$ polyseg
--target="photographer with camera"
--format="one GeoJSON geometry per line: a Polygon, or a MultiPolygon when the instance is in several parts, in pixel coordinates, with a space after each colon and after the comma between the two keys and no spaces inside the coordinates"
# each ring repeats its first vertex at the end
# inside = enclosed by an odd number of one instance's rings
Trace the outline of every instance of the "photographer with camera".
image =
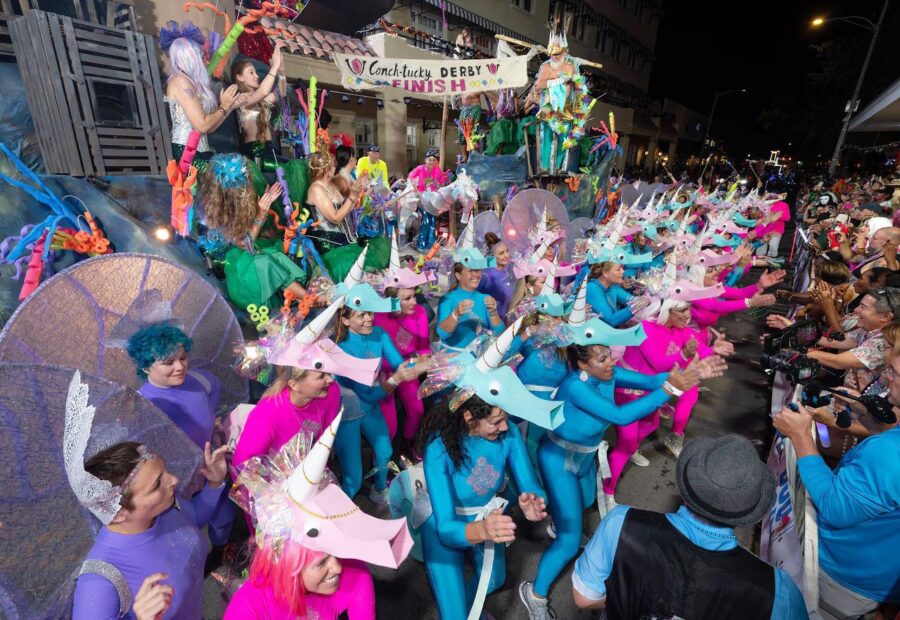
{"type": "MultiPolygon", "coordinates": [[[[817,512],[819,573],[819,615],[826,620],[856,618],[877,608],[879,602],[900,603],[900,542],[900,428],[895,428],[863,440],[844,455],[834,472],[829,469],[819,452],[811,431],[814,421],[812,413],[800,404],[795,412],[786,406],[774,420],[774,427],[792,441],[798,458],[799,475],[817,512]]],[[[888,387],[890,404],[900,405],[900,357],[893,357],[888,387]]]]}

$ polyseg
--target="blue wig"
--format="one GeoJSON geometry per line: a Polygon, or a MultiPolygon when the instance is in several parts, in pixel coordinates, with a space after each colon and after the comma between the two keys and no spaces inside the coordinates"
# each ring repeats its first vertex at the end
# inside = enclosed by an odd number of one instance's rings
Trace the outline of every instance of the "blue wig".
{"type": "Polygon", "coordinates": [[[148,368],[156,362],[164,360],[177,353],[179,347],[183,347],[185,352],[189,352],[192,347],[192,340],[179,328],[167,323],[153,323],[142,328],[132,335],[127,342],[127,351],[136,367],[136,373],[139,379],[146,380],[147,375],[144,369],[148,368]]]}

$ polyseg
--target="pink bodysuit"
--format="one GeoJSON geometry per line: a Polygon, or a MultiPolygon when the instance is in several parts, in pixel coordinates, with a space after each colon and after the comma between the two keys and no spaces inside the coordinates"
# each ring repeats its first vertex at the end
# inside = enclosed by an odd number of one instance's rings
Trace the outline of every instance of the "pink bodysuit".
{"type": "Polygon", "coordinates": [[[745,287],[739,288],[725,287],[725,293],[720,297],[692,301],[691,312],[692,319],[696,322],[702,335],[703,343],[709,343],[708,329],[716,324],[720,317],[726,314],[747,310],[746,300],[760,292],[760,288],[756,283],[745,287]]]}
{"type": "MultiPolygon", "coordinates": [[[[700,333],[691,327],[675,328],[660,325],[653,321],[642,321],[647,338],[638,346],[628,346],[620,363],[621,366],[649,375],[667,372],[676,367],[685,368],[690,362],[680,353],[692,336],[698,341],[697,353],[701,359],[715,352],[705,344],[700,333]]],[[[624,426],[615,426],[617,437],[616,446],[607,456],[612,476],[603,480],[604,493],[613,495],[617,482],[627,462],[637,449],[641,441],[659,427],[659,411],[655,412],[645,418],[624,426]]],[[[682,435],[698,397],[698,390],[696,386],[683,394],[677,401],[673,417],[673,432],[682,435]]],[[[616,404],[622,404],[641,398],[646,392],[618,387],[615,391],[616,404]]]]}
{"type": "Polygon", "coordinates": [[[316,439],[321,433],[336,417],[340,407],[340,388],[334,381],[329,387],[325,398],[314,399],[302,407],[297,407],[290,401],[289,388],[285,388],[281,393],[276,396],[262,399],[250,413],[236,446],[232,461],[233,466],[237,467],[250,458],[263,455],[278,449],[302,430],[311,431],[316,439]]]}
{"type": "MultiPolygon", "coordinates": [[[[374,318],[374,324],[384,329],[402,356],[406,359],[417,356],[431,356],[431,348],[427,315],[423,306],[417,305],[412,315],[400,315],[393,313],[377,313],[374,318]]],[[[396,391],[404,407],[406,414],[403,432],[405,439],[412,440],[418,429],[424,409],[421,401],[418,397],[419,381],[415,379],[400,384],[396,391]]],[[[392,397],[381,401],[380,406],[388,426],[392,440],[397,432],[397,419],[396,402],[392,397]]]]}
{"type": "Polygon", "coordinates": [[[224,615],[224,620],[337,620],[340,614],[346,611],[350,620],[374,620],[376,616],[375,594],[372,578],[364,562],[352,560],[341,560],[342,572],[338,590],[332,595],[307,594],[305,598],[308,613],[302,618],[298,618],[277,601],[271,587],[257,585],[250,580],[244,583],[233,596],[224,615]]]}

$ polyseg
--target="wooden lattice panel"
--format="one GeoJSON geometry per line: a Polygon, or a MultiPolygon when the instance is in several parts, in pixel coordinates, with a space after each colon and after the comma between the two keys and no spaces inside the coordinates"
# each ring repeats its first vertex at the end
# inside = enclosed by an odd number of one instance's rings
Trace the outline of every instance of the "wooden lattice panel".
{"type": "Polygon", "coordinates": [[[164,106],[154,40],[150,36],[33,9],[8,25],[17,59],[30,59],[19,65],[47,171],[54,174],[69,174],[74,176],[132,174],[164,175],[166,163],[170,157],[169,130],[164,106]]]}

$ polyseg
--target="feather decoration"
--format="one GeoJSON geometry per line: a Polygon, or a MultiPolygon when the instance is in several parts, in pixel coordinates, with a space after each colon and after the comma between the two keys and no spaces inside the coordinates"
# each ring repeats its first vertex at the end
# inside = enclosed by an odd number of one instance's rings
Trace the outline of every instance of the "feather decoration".
{"type": "Polygon", "coordinates": [[[242,155],[234,153],[228,154],[218,154],[212,157],[210,161],[210,169],[220,186],[224,189],[238,189],[244,187],[248,184],[248,172],[245,159],[242,155]]]}

